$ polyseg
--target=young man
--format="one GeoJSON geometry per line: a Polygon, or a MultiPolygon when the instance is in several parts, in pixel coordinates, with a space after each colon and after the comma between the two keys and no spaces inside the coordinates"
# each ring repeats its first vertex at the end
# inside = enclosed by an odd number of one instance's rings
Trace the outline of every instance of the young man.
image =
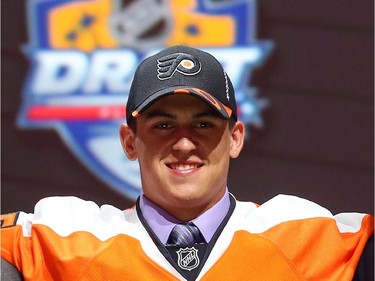
{"type": "Polygon", "coordinates": [[[122,211],[108,205],[99,208],[96,204],[71,197],[58,197],[43,199],[36,205],[35,214],[16,213],[4,216],[2,233],[2,257],[17,268],[27,280],[257,280],[373,280],[372,269],[369,261],[373,232],[373,217],[365,214],[349,213],[334,216],[327,210],[307,200],[291,196],[280,195],[260,206],[249,202],[239,202],[228,192],[227,178],[230,159],[239,156],[244,142],[245,128],[242,122],[237,121],[237,110],[233,86],[219,62],[209,54],[189,47],[175,46],[164,50],[142,62],[135,73],[127,105],[127,124],[121,124],[120,137],[124,151],[129,159],[139,161],[142,184],[142,193],[133,209],[122,211]]]}

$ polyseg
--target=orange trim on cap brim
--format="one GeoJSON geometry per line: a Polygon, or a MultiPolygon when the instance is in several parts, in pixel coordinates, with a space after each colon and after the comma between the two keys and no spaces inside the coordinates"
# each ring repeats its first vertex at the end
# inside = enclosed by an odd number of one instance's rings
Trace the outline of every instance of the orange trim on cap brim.
{"type": "Polygon", "coordinates": [[[223,104],[222,104],[229,117],[233,116],[232,115],[232,111],[233,112],[230,108],[223,104]]]}
{"type": "MultiPolygon", "coordinates": [[[[198,88],[190,88],[196,92],[194,93],[200,93],[202,97],[203,97],[208,101],[215,107],[220,110],[219,106],[212,101],[214,100],[217,103],[220,103],[227,113],[230,118],[231,116],[233,111],[227,106],[221,102],[219,101],[210,94],[198,88]],[[208,99],[207,96],[201,94],[204,93],[212,98],[213,100],[212,100],[208,99]]],[[[178,89],[174,91],[173,92],[173,93],[178,94],[190,94],[191,92],[188,87],[187,89],[183,88],[181,88],[183,89],[178,89]]]]}
{"type": "Polygon", "coordinates": [[[174,91],[173,92],[173,93],[182,94],[190,94],[190,91],[186,89],[178,89],[174,91]]]}
{"type": "MultiPolygon", "coordinates": [[[[209,103],[220,111],[222,111],[223,108],[229,117],[231,117],[233,112],[232,109],[227,106],[215,98],[210,94],[198,88],[180,88],[182,89],[177,89],[172,92],[174,94],[190,94],[193,92],[190,90],[193,90],[194,94],[198,94],[199,95],[209,102],[209,103]],[[209,96],[210,98],[207,97],[209,96]]],[[[139,111],[135,110],[131,114],[133,118],[137,118],[140,114],[139,111]]]]}
{"type": "Polygon", "coordinates": [[[133,111],[131,115],[132,115],[133,118],[135,118],[139,116],[139,112],[135,110],[136,111],[133,111]]]}

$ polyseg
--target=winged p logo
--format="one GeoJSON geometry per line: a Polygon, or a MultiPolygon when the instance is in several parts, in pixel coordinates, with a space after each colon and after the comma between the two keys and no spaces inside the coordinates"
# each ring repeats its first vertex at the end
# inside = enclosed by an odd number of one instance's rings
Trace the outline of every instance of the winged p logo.
{"type": "Polygon", "coordinates": [[[200,72],[201,68],[200,62],[194,57],[190,55],[183,53],[176,53],[171,55],[166,56],[158,60],[158,76],[157,76],[160,80],[164,80],[168,79],[172,77],[176,71],[182,74],[187,75],[194,75],[200,72]]]}

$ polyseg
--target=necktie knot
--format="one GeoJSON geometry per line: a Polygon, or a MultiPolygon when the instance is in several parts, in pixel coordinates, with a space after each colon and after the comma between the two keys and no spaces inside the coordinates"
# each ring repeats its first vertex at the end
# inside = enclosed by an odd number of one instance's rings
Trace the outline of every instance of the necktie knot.
{"type": "Polygon", "coordinates": [[[197,226],[196,226],[192,223],[190,222],[186,224],[176,224],[172,230],[167,243],[170,245],[175,245],[183,247],[184,246],[190,246],[194,244],[202,241],[201,234],[197,226]]]}

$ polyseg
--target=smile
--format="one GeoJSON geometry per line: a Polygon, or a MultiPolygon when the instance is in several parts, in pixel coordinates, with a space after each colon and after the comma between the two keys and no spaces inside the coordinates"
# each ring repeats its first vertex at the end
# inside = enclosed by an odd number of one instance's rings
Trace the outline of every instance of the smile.
{"type": "Polygon", "coordinates": [[[201,164],[168,164],[170,165],[166,165],[171,169],[180,171],[184,171],[198,168],[202,166],[201,164]]]}

